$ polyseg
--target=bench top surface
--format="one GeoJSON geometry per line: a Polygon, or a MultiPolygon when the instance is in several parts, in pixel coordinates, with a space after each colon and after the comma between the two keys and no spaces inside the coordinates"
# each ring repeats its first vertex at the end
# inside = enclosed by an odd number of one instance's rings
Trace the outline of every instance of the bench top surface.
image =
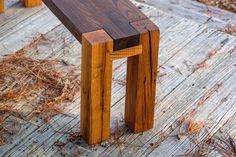
{"type": "Polygon", "coordinates": [[[44,2],[50,9],[62,22],[72,33],[81,43],[82,38],[82,34],[85,33],[103,29],[109,34],[114,41],[114,49],[117,50],[129,47],[139,45],[139,38],[140,32],[132,26],[132,23],[142,20],[147,20],[148,18],[135,6],[128,0],[44,0],[44,2]]]}

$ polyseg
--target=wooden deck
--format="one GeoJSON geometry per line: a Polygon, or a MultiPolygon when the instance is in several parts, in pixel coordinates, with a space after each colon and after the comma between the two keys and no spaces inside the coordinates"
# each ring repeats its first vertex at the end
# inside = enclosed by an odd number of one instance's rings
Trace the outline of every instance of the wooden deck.
{"type": "MultiPolygon", "coordinates": [[[[159,66],[160,72],[157,86],[158,92],[156,98],[155,127],[151,130],[142,134],[132,134],[123,122],[126,70],[126,60],[119,60],[114,63],[113,76],[111,131],[120,133],[119,142],[109,141],[97,146],[89,146],[79,139],[80,145],[68,141],[69,133],[79,133],[80,111],[80,95],[78,94],[76,101],[66,109],[68,115],[59,115],[52,119],[49,123],[45,123],[36,118],[25,121],[22,120],[22,126],[20,132],[12,136],[11,143],[0,146],[0,156],[10,156],[14,157],[25,156],[110,156],[114,157],[129,156],[161,156],[177,156],[192,152],[197,149],[198,145],[192,143],[192,136],[187,136],[176,137],[180,127],[179,120],[193,112],[193,121],[204,121],[205,127],[198,136],[197,144],[211,136],[220,135],[224,133],[236,140],[236,37],[234,32],[227,31],[230,24],[236,24],[236,15],[234,14],[187,0],[146,0],[146,2],[133,2],[161,28],[161,39],[159,59],[159,66]]],[[[3,14],[0,14],[0,59],[30,45],[31,48],[26,49],[26,54],[34,59],[57,59],[65,61],[78,67],[77,73],[80,74],[81,52],[81,45],[45,6],[41,6],[29,9],[23,8],[20,3],[16,3],[3,14]],[[43,42],[32,42],[41,38],[49,40],[50,44],[43,42]]],[[[218,152],[212,149],[207,156],[223,156],[218,152]]],[[[17,106],[23,110],[28,105],[20,102],[17,106]]]]}

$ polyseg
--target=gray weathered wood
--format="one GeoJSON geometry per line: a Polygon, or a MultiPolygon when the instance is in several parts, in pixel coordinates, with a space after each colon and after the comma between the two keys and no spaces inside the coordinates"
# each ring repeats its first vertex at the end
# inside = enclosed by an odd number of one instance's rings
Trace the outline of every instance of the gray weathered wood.
{"type": "MultiPolygon", "coordinates": [[[[235,49],[230,55],[229,52],[235,45],[236,41],[235,37],[227,35],[224,33],[216,30],[225,25],[225,22],[213,8],[213,15],[217,25],[216,29],[212,29],[211,25],[205,25],[205,21],[210,16],[200,13],[203,4],[192,5],[193,3],[185,0],[181,3],[172,3],[173,0],[147,0],[156,4],[153,6],[132,1],[138,6],[161,28],[160,63],[160,77],[158,83],[157,103],[155,117],[155,128],[143,134],[131,134],[122,121],[123,117],[125,98],[126,60],[119,60],[114,63],[112,101],[112,109],[111,128],[112,132],[116,131],[116,122],[119,121],[120,129],[123,134],[119,140],[129,143],[128,144],[119,146],[115,144],[108,143],[108,147],[102,147],[99,145],[94,148],[86,145],[82,142],[80,146],[73,144],[68,141],[68,135],[66,132],[79,132],[79,114],[80,100],[78,95],[75,103],[71,104],[66,110],[71,117],[63,115],[59,115],[46,124],[36,118],[25,121],[20,132],[16,135],[12,136],[13,140],[13,144],[8,144],[0,147],[0,156],[63,156],[63,154],[67,156],[77,155],[79,150],[81,156],[91,155],[110,156],[173,156],[182,154],[189,149],[194,149],[194,146],[189,146],[189,137],[184,137],[179,140],[171,137],[164,140],[158,148],[152,149],[148,148],[151,142],[155,142],[159,139],[162,132],[168,135],[174,135],[178,129],[177,120],[181,117],[194,110],[198,111],[194,119],[210,121],[209,129],[212,134],[218,133],[222,130],[229,133],[232,137],[236,138],[235,115],[236,111],[235,104],[236,100],[235,93],[235,83],[234,85],[236,67],[235,66],[236,54],[235,49]],[[220,82],[223,83],[218,90],[213,92],[203,105],[199,106],[197,105],[206,92],[220,82]],[[193,67],[206,59],[213,50],[218,47],[222,47],[208,60],[208,66],[193,71],[193,67]],[[175,11],[167,10],[170,6],[176,9],[185,10],[189,9],[191,20],[183,14],[177,14],[175,11]],[[58,147],[53,144],[57,141],[66,142],[64,147],[58,147]],[[222,101],[225,97],[229,98],[222,104],[222,101]],[[155,6],[159,4],[165,4],[162,6],[155,6]],[[62,130],[64,133],[57,132],[62,130]],[[199,15],[200,19],[196,19],[199,15]]],[[[62,59],[69,63],[78,67],[77,73],[80,75],[80,61],[81,57],[80,48],[80,44],[75,39],[46,8],[20,9],[22,8],[9,8],[7,13],[0,15],[0,19],[4,24],[0,24],[0,53],[1,59],[3,59],[4,55],[8,55],[30,44],[34,40],[41,38],[41,33],[50,43],[36,43],[30,48],[26,48],[26,54],[31,57],[37,59],[62,59]],[[15,11],[22,13],[18,16],[10,13],[15,11]],[[36,48],[39,48],[40,52],[36,54],[36,48]]],[[[26,107],[28,104],[22,103],[16,107],[26,107]]],[[[200,139],[204,139],[205,135],[201,134],[200,139]]],[[[213,156],[218,153],[212,152],[213,156]]],[[[227,16],[232,14],[226,12],[227,16]]]]}

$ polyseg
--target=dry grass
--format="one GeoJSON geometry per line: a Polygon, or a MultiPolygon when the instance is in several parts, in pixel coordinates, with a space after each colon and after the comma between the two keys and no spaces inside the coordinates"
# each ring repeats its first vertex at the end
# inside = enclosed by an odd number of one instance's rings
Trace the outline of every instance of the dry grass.
{"type": "Polygon", "coordinates": [[[230,157],[234,157],[236,154],[235,148],[236,148],[235,142],[230,135],[222,134],[220,136],[216,135],[212,136],[209,133],[208,135],[205,139],[200,142],[199,143],[197,138],[192,138],[191,141],[194,145],[194,148],[189,150],[184,154],[179,156],[184,157],[197,156],[199,157],[210,156],[208,155],[212,156],[213,151],[219,155],[224,156],[230,157]]]}
{"type": "Polygon", "coordinates": [[[5,123],[9,116],[13,116],[21,119],[26,120],[28,116],[36,116],[42,118],[46,123],[55,116],[64,112],[65,107],[73,101],[76,94],[79,91],[80,83],[78,76],[74,73],[74,67],[70,67],[64,64],[57,60],[34,60],[30,58],[25,56],[23,50],[22,50],[7,57],[0,62],[0,121],[1,125],[0,132],[0,144],[3,144],[7,142],[5,138],[6,134],[13,134],[18,131],[8,131],[12,129],[10,129],[5,127],[7,123],[5,123]],[[21,110],[25,110],[25,106],[23,107],[19,107],[23,104],[27,104],[30,112],[26,114],[21,110]]]}
{"type": "Polygon", "coordinates": [[[226,133],[221,134],[221,136],[215,135],[211,135],[211,133],[207,131],[205,124],[205,122],[197,121],[195,121],[193,117],[196,113],[197,112],[192,112],[186,116],[181,118],[179,121],[180,125],[178,135],[179,139],[183,136],[187,136],[190,140],[191,143],[190,146],[193,146],[183,154],[178,156],[185,157],[196,156],[201,157],[210,155],[213,151],[214,151],[223,156],[227,156],[232,157],[236,155],[236,147],[234,139],[229,135],[226,133]],[[207,135],[203,135],[203,140],[200,134],[204,132],[207,135]]]}

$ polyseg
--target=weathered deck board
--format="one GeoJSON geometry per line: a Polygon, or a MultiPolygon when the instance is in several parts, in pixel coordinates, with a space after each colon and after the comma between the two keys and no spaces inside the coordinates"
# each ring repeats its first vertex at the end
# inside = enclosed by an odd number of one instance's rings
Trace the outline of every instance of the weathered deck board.
{"type": "MultiPolygon", "coordinates": [[[[171,11],[167,13],[165,9],[159,10],[152,6],[134,2],[161,28],[160,67],[160,72],[161,76],[157,85],[158,89],[155,123],[155,128],[143,134],[133,134],[125,127],[123,122],[120,122],[120,129],[122,133],[121,140],[131,144],[120,146],[113,144],[106,147],[99,146],[93,147],[87,146],[82,142],[81,146],[75,145],[68,141],[68,134],[58,132],[59,130],[65,132],[79,132],[79,126],[80,98],[79,94],[77,101],[67,108],[67,113],[73,117],[61,115],[54,118],[50,123],[46,124],[36,119],[32,119],[25,123],[20,133],[13,136],[13,143],[6,145],[0,147],[0,156],[71,156],[78,155],[79,151],[81,156],[91,155],[112,156],[173,156],[182,154],[189,149],[195,149],[189,145],[189,137],[184,137],[179,140],[170,137],[163,141],[160,146],[155,149],[149,149],[150,143],[155,142],[160,138],[162,132],[168,135],[174,135],[179,126],[174,123],[182,116],[196,109],[198,111],[195,120],[205,120],[214,124],[208,126],[212,134],[217,133],[222,129],[229,133],[232,137],[236,138],[235,117],[236,109],[234,105],[236,101],[234,84],[236,68],[235,66],[236,52],[228,53],[235,46],[236,38],[214,29],[209,28],[210,26],[198,21],[196,22],[177,14],[175,16],[171,11]],[[193,71],[193,66],[202,62],[216,47],[220,47],[219,51],[210,58],[208,62],[208,66],[193,71]],[[213,92],[204,104],[200,106],[196,105],[212,86],[222,82],[222,84],[217,91],[213,92]],[[55,141],[60,141],[66,144],[63,148],[55,146],[55,141]],[[223,104],[221,100],[228,96],[228,98],[223,104]],[[142,147],[136,147],[133,145],[139,145],[142,147]]],[[[33,48],[26,50],[28,55],[36,59],[44,59],[53,58],[62,59],[78,67],[77,73],[80,74],[80,63],[81,55],[80,44],[75,39],[46,8],[42,7],[41,9],[31,9],[21,10],[22,16],[11,15],[9,18],[16,19],[12,23],[6,17],[10,15],[0,15],[0,20],[4,19],[6,23],[11,29],[2,25],[0,26],[7,31],[2,31],[4,36],[0,36],[0,53],[1,59],[6,55],[10,54],[28,45],[35,39],[41,38],[41,33],[50,42],[49,44],[35,43],[33,48]],[[35,47],[39,47],[41,51],[36,54],[35,47]],[[26,16],[29,12],[30,16],[26,16]],[[66,39],[66,47],[64,42],[66,39]]],[[[111,127],[113,133],[116,129],[116,121],[120,121],[123,119],[125,90],[126,64],[126,60],[119,60],[114,63],[112,98],[112,116],[111,127]]],[[[173,3],[169,0],[165,2],[161,0],[165,7],[176,5],[177,8],[187,9],[186,6],[173,3]]],[[[220,27],[225,24],[224,20],[219,18],[217,13],[213,13],[220,27]]],[[[189,9],[193,12],[201,12],[197,5],[189,9]]],[[[184,4],[192,5],[190,2],[184,1],[184,4]]],[[[9,12],[16,8],[9,8],[9,12]]],[[[206,15],[202,15],[204,20],[206,15]]],[[[201,135],[202,140],[205,135],[201,135]]],[[[196,16],[195,13],[190,15],[196,16]]]]}
{"type": "MultiPolygon", "coordinates": [[[[81,50],[77,48],[77,49],[74,50],[73,48],[73,52],[81,52],[79,51],[81,50]]],[[[113,87],[113,91],[116,91],[114,89],[113,87]]],[[[47,35],[44,36],[47,38],[47,35]]],[[[25,146],[22,147],[27,148],[25,146]]],[[[60,32],[57,33],[60,34],[60,32]]],[[[56,40],[57,42],[59,41],[57,40],[56,40]]],[[[19,148],[22,149],[24,148],[19,148]]],[[[51,40],[53,40],[52,38],[51,40]]],[[[81,53],[77,53],[79,54],[81,53]]],[[[75,56],[77,57],[79,56],[75,56]]],[[[50,33],[49,32],[49,34],[50,34],[50,33]]],[[[50,40],[50,39],[49,38],[49,40],[50,40]]],[[[55,40],[55,39],[54,38],[54,40],[55,40]]],[[[51,48],[51,47],[50,46],[50,48],[51,48]]],[[[71,55],[71,57],[72,57],[72,56],[71,55]]],[[[42,57],[42,59],[43,59],[43,58],[42,57]]],[[[71,58],[70,57],[70,59],[71,59],[71,58]]],[[[78,59],[79,59],[80,58],[78,58],[78,59]]],[[[79,62],[80,64],[80,61],[79,62]]]]}
{"type": "MultiPolygon", "coordinates": [[[[123,66],[122,67],[124,67],[124,68],[121,69],[122,70],[123,78],[122,78],[124,80],[125,79],[125,74],[124,73],[125,71],[124,70],[125,70],[125,67],[123,66]],[[123,69],[123,70],[122,69],[123,69]]],[[[124,97],[124,92],[125,92],[125,89],[124,88],[122,89],[122,97],[118,99],[121,99],[121,98],[124,97]]],[[[120,97],[120,96],[118,95],[120,97]]],[[[163,34],[164,35],[164,34],[163,34]]],[[[116,102],[116,101],[115,101],[116,102]]],[[[35,153],[35,152],[34,153],[35,153]]]]}
{"type": "Polygon", "coordinates": [[[46,10],[45,6],[39,6],[31,9],[27,9],[23,7],[21,3],[16,3],[12,8],[8,9],[5,13],[0,16],[0,22],[1,20],[0,27],[1,27],[0,34],[0,39],[4,38],[4,36],[17,30],[17,28],[20,28],[19,25],[22,27],[27,24],[26,20],[30,20],[32,19],[31,15],[36,17],[32,17],[34,18],[38,18],[34,15],[37,13],[43,10],[46,10]],[[19,16],[20,15],[22,16],[19,16]],[[22,25],[23,24],[25,25],[22,25]]]}
{"type": "MultiPolygon", "coordinates": [[[[31,35],[35,37],[33,38],[37,38],[37,34],[27,34],[27,33],[23,35],[26,35],[21,38],[27,38],[27,35],[31,35]]],[[[73,49],[73,47],[71,51],[74,51],[77,55],[76,51],[80,51],[80,47],[76,46],[73,46],[77,48],[73,49]]],[[[54,51],[58,51],[59,49],[58,50],[58,46],[61,47],[65,46],[62,43],[61,45],[57,45],[56,47],[57,49],[54,49],[54,51]]],[[[48,16],[48,20],[51,20],[50,16],[51,17],[53,16],[52,14],[48,16]]],[[[30,22],[34,21],[35,16],[33,19],[29,19],[29,23],[30,22]]],[[[35,23],[39,24],[42,21],[37,21],[37,19],[35,23]]],[[[55,33],[56,31],[57,33],[56,35],[61,33],[63,32],[58,31],[58,33],[56,29],[55,33]]],[[[58,42],[56,43],[60,42],[57,40],[52,38],[51,40],[54,40],[58,42]]],[[[40,13],[40,17],[44,15],[43,13],[40,13]]],[[[8,37],[6,38],[3,39],[7,41],[8,41],[8,37]]],[[[40,58],[43,59],[46,57],[47,59],[47,57],[42,54],[42,56],[44,56],[44,58],[40,58]]],[[[78,55],[75,56],[78,57],[78,61],[80,59],[78,55]]],[[[9,45],[13,44],[14,43],[10,42],[9,45]]],[[[66,29],[63,27],[61,27],[61,29],[66,29]]],[[[35,32],[31,30],[31,32],[35,33],[35,32]]],[[[47,35],[45,35],[46,39],[47,37],[47,35]]],[[[20,46],[17,50],[21,48],[20,46]]],[[[57,20],[54,21],[57,23],[57,20]]],[[[49,34],[48,36],[50,36],[50,33],[47,34],[49,34]]],[[[46,21],[47,23],[49,22],[47,21],[46,21]]],[[[52,23],[49,24],[52,25],[52,23]]],[[[40,26],[41,25],[37,26],[40,27],[40,26]]],[[[72,59],[70,58],[69,58],[70,60],[72,59]]],[[[43,22],[42,25],[44,24],[43,22]]],[[[33,55],[32,53],[31,56],[33,55]]],[[[46,29],[45,27],[44,29],[46,29]]],[[[11,38],[10,36],[9,38],[11,38]]],[[[25,147],[24,145],[23,147],[25,147]]],[[[45,17],[44,18],[45,20],[45,17]]],[[[19,31],[20,33],[20,30],[19,31]]],[[[55,38],[55,35],[54,36],[55,38]]],[[[50,41],[50,38],[49,39],[50,41]]],[[[51,50],[51,47],[50,48],[51,50]]],[[[49,51],[50,53],[50,50],[49,51]]]]}
{"type": "MultiPolygon", "coordinates": [[[[167,95],[164,100],[161,100],[162,96],[156,97],[160,98],[158,102],[159,102],[156,113],[156,126],[153,130],[148,133],[146,133],[139,137],[132,136],[128,137],[124,136],[125,141],[128,141],[135,145],[141,145],[140,141],[148,145],[157,139],[152,137],[158,137],[162,132],[166,132],[172,124],[176,120],[183,114],[184,114],[189,107],[192,101],[196,101],[205,93],[198,89],[193,90],[192,83],[197,85],[198,73],[191,74],[193,73],[187,69],[183,71],[185,65],[184,64],[185,59],[191,61],[193,65],[204,59],[207,54],[211,52],[214,48],[228,37],[217,31],[214,36],[207,37],[202,42],[209,46],[203,47],[199,47],[199,45],[196,45],[197,41],[201,41],[197,37],[190,43],[186,47],[182,49],[180,54],[173,58],[165,64],[167,65],[170,63],[180,69],[181,69],[182,76],[176,71],[174,71],[175,75],[168,75],[162,78],[166,80],[170,79],[172,81],[168,81],[168,84],[159,84],[159,87],[165,89],[169,87],[172,88],[171,94],[167,93],[167,95]],[[191,49],[192,54],[188,53],[191,49]],[[195,45],[195,48],[191,46],[195,45]],[[194,78],[196,80],[190,80],[194,78]],[[197,48],[201,48],[200,50],[197,48]],[[152,141],[148,140],[152,139],[152,141]],[[180,97],[183,96],[183,98],[180,97]]],[[[119,148],[112,152],[111,156],[118,154],[119,148]]],[[[135,151],[141,152],[140,148],[136,148],[136,150],[133,148],[134,153],[135,151]]],[[[207,69],[206,74],[210,75],[210,73],[207,69]]],[[[158,92],[162,94],[164,92],[160,90],[158,92]]],[[[128,152],[130,150],[124,150],[124,152],[128,152]]],[[[206,80],[210,78],[205,76],[206,80]]],[[[199,78],[204,79],[204,76],[199,78]]],[[[212,72],[212,75],[216,74],[212,72]]],[[[104,153],[107,155],[107,151],[104,153]]],[[[232,46],[233,41],[230,45],[232,46]]],[[[198,86],[203,86],[202,84],[198,86]]],[[[191,105],[194,107],[194,104],[191,105]]],[[[146,149],[146,147],[143,148],[146,149]]]]}
{"type": "MultiPolygon", "coordinates": [[[[1,60],[5,55],[11,54],[11,53],[19,50],[25,46],[25,45],[29,45],[32,41],[40,37],[41,35],[46,33],[52,29],[60,24],[59,20],[54,16],[47,10],[43,11],[35,14],[35,16],[31,16],[25,20],[24,20],[23,24],[19,23],[14,29],[7,34],[0,37],[0,52],[1,52],[0,56],[1,60]]],[[[8,16],[4,14],[3,14],[3,16],[8,16]]]]}
{"type": "MultiPolygon", "coordinates": [[[[227,11],[214,7],[206,5],[202,3],[197,3],[190,0],[165,0],[165,2],[171,6],[174,5],[181,7],[185,9],[190,10],[199,14],[204,14],[202,15],[210,16],[225,22],[232,22],[232,24],[236,24],[236,17],[234,13],[227,11]]],[[[164,0],[159,0],[162,1],[164,0]]]]}
{"type": "MultiPolygon", "coordinates": [[[[221,89],[220,87],[217,92],[214,92],[212,96],[207,100],[205,104],[197,108],[197,114],[194,118],[194,119],[199,120],[204,120],[211,124],[208,128],[208,132],[213,135],[216,131],[220,129],[229,118],[233,118],[232,116],[234,115],[236,111],[235,105],[235,86],[231,85],[233,80],[235,80],[235,72],[232,77],[232,74],[231,74],[222,80],[218,80],[224,82],[224,83],[221,89]],[[225,102],[222,105],[222,100],[229,95],[229,100],[225,102]]],[[[195,145],[191,145],[191,139],[187,137],[182,137],[181,140],[178,140],[174,137],[165,140],[160,147],[156,149],[149,154],[151,156],[159,156],[165,153],[167,157],[168,156],[172,156],[181,155],[188,151],[189,149],[193,149],[195,145]],[[167,150],[168,147],[168,152],[167,150]]],[[[199,137],[200,141],[206,138],[208,134],[204,133],[199,137]]],[[[167,134],[170,135],[175,135],[178,129],[174,129],[176,130],[172,130],[167,134]]],[[[155,141],[154,139],[151,141],[155,141]]]]}
{"type": "MultiPolygon", "coordinates": [[[[160,10],[167,12],[171,14],[189,19],[207,25],[208,27],[223,31],[227,29],[229,25],[229,24],[236,25],[236,15],[233,13],[209,6],[199,3],[194,2],[190,0],[146,0],[146,3],[154,6],[160,10]]],[[[235,33],[232,34],[236,35],[235,33]]]]}
{"type": "MultiPolygon", "coordinates": [[[[36,51],[35,47],[28,49],[26,49],[27,55],[35,59],[42,59],[49,58],[53,59],[54,58],[58,58],[60,54],[61,54],[65,51],[63,50],[65,49],[61,50],[64,45],[63,41],[63,37],[59,36],[62,38],[55,38],[55,35],[57,35],[59,34],[63,36],[65,28],[63,26],[60,30],[60,28],[54,28],[56,29],[52,32],[49,32],[47,37],[47,35],[44,36],[50,40],[50,37],[53,33],[54,35],[54,39],[58,42],[60,41],[61,42],[54,45],[56,46],[48,47],[48,46],[46,47],[50,49],[46,51],[39,51],[39,53],[38,54],[36,51]],[[54,51],[50,50],[53,49],[54,49],[54,51]],[[37,54],[39,55],[35,55],[36,52],[37,54]],[[59,39],[61,40],[58,40],[59,39]]],[[[18,143],[20,141],[26,137],[22,136],[23,135],[27,135],[27,136],[31,133],[35,131],[36,130],[33,130],[30,132],[29,133],[26,128],[26,131],[27,132],[22,132],[22,135],[21,133],[17,136],[12,138],[15,139],[11,145],[5,145],[3,150],[2,148],[0,154],[3,154],[14,145],[18,143]]],[[[34,120],[30,120],[30,123],[32,124],[36,124],[34,125],[39,126],[42,125],[38,122],[39,124],[33,121],[36,119],[32,119],[34,120]]],[[[34,46],[39,47],[40,47],[40,44],[37,44],[34,46]]],[[[31,126],[27,129],[30,130],[31,130],[31,126]]],[[[24,126],[23,129],[25,128],[24,126]]],[[[33,125],[32,127],[34,127],[33,125]]],[[[75,42],[75,39],[74,40],[75,42]]]]}

